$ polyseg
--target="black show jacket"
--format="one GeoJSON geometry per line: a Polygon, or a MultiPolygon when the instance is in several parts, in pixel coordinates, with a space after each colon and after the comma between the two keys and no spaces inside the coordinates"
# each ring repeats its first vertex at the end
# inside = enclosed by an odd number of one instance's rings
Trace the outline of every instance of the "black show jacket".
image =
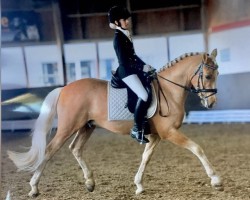
{"type": "Polygon", "coordinates": [[[131,42],[127,36],[122,32],[116,28],[115,33],[114,39],[113,41],[114,49],[116,53],[118,60],[119,66],[116,71],[118,76],[122,79],[128,76],[133,74],[137,74],[140,76],[142,73],[143,67],[145,64],[136,54],[134,49],[133,42],[131,42]]]}

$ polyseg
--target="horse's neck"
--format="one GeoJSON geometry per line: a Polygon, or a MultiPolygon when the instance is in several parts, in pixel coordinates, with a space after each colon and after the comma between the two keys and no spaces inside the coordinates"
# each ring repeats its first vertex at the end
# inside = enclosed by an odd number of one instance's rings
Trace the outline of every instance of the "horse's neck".
{"type": "Polygon", "coordinates": [[[191,83],[190,82],[190,80],[189,80],[193,75],[198,67],[201,61],[201,55],[197,55],[193,56],[186,57],[182,60],[180,60],[176,61],[177,59],[175,61],[173,65],[163,67],[163,70],[161,70],[162,74],[168,78],[182,84],[182,85],[189,86],[187,85],[185,85],[191,83]]]}
{"type": "Polygon", "coordinates": [[[180,104],[184,104],[187,96],[187,92],[181,87],[174,84],[175,83],[181,85],[186,87],[190,87],[190,81],[191,78],[194,74],[200,62],[200,56],[198,55],[196,56],[188,57],[181,61],[180,61],[172,66],[166,68],[160,72],[159,71],[159,75],[160,75],[174,83],[171,83],[163,79],[160,80],[162,84],[160,85],[164,85],[164,90],[168,92],[175,102],[176,102],[180,104]],[[163,82],[168,82],[167,84],[163,82]]]}

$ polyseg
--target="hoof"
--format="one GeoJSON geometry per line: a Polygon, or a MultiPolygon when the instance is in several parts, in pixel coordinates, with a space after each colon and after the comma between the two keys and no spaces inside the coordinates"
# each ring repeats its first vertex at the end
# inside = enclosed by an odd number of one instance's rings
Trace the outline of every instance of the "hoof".
{"type": "Polygon", "coordinates": [[[222,182],[220,177],[216,176],[213,176],[211,179],[211,184],[215,189],[219,191],[223,191],[224,189],[222,182]]]}
{"type": "Polygon", "coordinates": [[[142,188],[138,188],[136,191],[136,195],[142,194],[144,191],[144,189],[142,188]]]}
{"type": "Polygon", "coordinates": [[[224,191],[224,187],[222,185],[220,186],[215,186],[214,189],[218,191],[224,191]]]}
{"type": "Polygon", "coordinates": [[[92,180],[87,180],[85,183],[86,187],[89,192],[93,192],[95,188],[95,182],[92,180]]]}
{"type": "Polygon", "coordinates": [[[86,184],[86,187],[89,192],[93,192],[95,188],[95,186],[87,186],[86,184]]]}
{"type": "Polygon", "coordinates": [[[34,198],[38,196],[39,194],[40,193],[35,193],[31,191],[28,195],[30,197],[34,198]]]}

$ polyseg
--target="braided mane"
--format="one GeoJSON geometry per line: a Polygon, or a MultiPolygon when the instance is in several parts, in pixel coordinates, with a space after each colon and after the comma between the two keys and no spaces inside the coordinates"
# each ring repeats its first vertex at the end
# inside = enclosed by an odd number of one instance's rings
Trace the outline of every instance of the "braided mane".
{"type": "Polygon", "coordinates": [[[196,55],[203,54],[199,52],[192,52],[190,53],[186,53],[177,58],[176,58],[173,60],[169,62],[161,68],[160,68],[159,72],[163,71],[167,68],[171,67],[185,58],[188,57],[196,55]]]}

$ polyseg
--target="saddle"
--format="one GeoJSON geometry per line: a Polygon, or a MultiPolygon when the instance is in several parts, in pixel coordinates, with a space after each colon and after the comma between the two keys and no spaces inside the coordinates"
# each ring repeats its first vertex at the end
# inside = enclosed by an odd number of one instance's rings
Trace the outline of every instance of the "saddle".
{"type": "MultiPolygon", "coordinates": [[[[119,77],[114,74],[116,73],[112,73],[112,77],[111,81],[109,81],[107,85],[107,90],[108,92],[107,96],[108,106],[107,104],[108,112],[108,119],[109,121],[120,120],[133,120],[134,118],[134,114],[138,96],[129,88],[127,86],[119,77]]],[[[158,103],[157,101],[155,89],[153,85],[148,80],[147,83],[147,87],[145,87],[148,91],[149,94],[148,103],[149,104],[147,112],[147,117],[148,119],[154,116],[155,113],[157,109],[157,105],[158,103]]]]}
{"type": "MultiPolygon", "coordinates": [[[[135,108],[137,101],[138,97],[137,96],[122,80],[117,76],[115,72],[112,72],[112,76],[110,84],[112,88],[121,89],[126,88],[127,92],[127,102],[125,107],[127,107],[130,112],[133,113],[135,112],[135,108]]],[[[143,84],[148,93],[148,97],[147,106],[149,107],[150,103],[151,105],[152,97],[152,87],[150,83],[145,83],[143,84]]]]}

